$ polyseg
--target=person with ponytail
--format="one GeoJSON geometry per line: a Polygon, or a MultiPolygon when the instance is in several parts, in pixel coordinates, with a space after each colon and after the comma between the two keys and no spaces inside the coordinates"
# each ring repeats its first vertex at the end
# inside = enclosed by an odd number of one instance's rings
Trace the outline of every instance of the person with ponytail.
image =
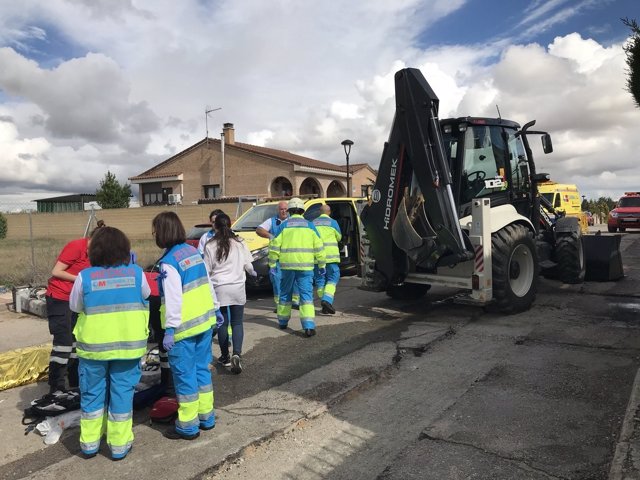
{"type": "Polygon", "coordinates": [[[224,319],[224,324],[218,330],[218,340],[221,352],[218,362],[226,367],[231,367],[231,371],[237,374],[242,372],[242,361],[241,357],[244,332],[243,327],[244,306],[246,302],[245,282],[247,273],[252,276],[257,276],[252,264],[253,258],[248,248],[242,239],[234,233],[231,227],[231,221],[228,215],[221,213],[216,216],[213,224],[215,235],[208,240],[204,249],[204,261],[224,319]],[[228,328],[231,324],[232,356],[229,355],[229,339],[228,328]]]}

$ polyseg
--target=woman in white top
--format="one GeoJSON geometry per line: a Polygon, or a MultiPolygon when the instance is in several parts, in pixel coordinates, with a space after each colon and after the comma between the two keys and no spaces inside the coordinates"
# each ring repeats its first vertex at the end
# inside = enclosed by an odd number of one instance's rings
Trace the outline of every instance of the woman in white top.
{"type": "Polygon", "coordinates": [[[204,250],[204,260],[225,322],[218,330],[218,340],[221,351],[221,355],[218,362],[225,366],[230,366],[233,373],[238,373],[242,372],[241,355],[243,336],[243,322],[244,306],[246,302],[246,293],[245,289],[246,273],[253,276],[258,276],[252,265],[253,258],[245,242],[230,229],[231,223],[228,215],[221,213],[216,216],[213,225],[216,234],[206,242],[204,250]],[[232,357],[229,356],[229,341],[228,328],[230,324],[232,332],[232,357]]]}

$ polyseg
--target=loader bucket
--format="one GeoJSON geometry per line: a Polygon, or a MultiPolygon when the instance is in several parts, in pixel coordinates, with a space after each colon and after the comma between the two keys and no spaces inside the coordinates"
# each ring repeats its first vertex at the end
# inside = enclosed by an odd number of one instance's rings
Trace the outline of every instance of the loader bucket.
{"type": "Polygon", "coordinates": [[[600,235],[586,235],[582,237],[584,249],[586,268],[585,281],[612,281],[620,279],[624,276],[620,248],[621,238],[621,234],[602,234],[600,235]]]}

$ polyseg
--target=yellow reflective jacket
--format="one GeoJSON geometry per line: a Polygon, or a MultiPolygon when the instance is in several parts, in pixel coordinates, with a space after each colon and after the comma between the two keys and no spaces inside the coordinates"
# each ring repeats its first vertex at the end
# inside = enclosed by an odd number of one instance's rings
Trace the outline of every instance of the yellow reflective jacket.
{"type": "Polygon", "coordinates": [[[342,237],[340,228],[337,222],[328,215],[323,214],[313,220],[313,223],[319,233],[325,247],[326,263],[340,263],[340,254],[338,244],[342,237]]]}
{"type": "Polygon", "coordinates": [[[288,270],[313,270],[315,263],[320,267],[326,267],[326,256],[323,242],[313,224],[300,215],[293,215],[283,223],[284,226],[281,231],[272,241],[269,248],[269,266],[273,268],[279,260],[281,269],[288,270]]]}
{"type": "Polygon", "coordinates": [[[91,267],[81,271],[83,294],[83,312],[79,314],[77,322],[73,332],[77,341],[77,355],[81,358],[104,361],[111,360],[120,360],[141,358],[146,352],[148,333],[148,304],[142,296],[141,290],[143,271],[137,264],[110,268],[91,267]]]}
{"type": "MultiPolygon", "coordinates": [[[[215,308],[206,271],[202,257],[194,247],[186,244],[180,244],[173,247],[164,255],[161,262],[172,266],[179,273],[182,283],[182,302],[181,325],[175,328],[175,340],[177,341],[197,335],[211,328],[215,323],[215,308]]],[[[164,294],[161,282],[160,284],[161,304],[160,311],[162,328],[165,328],[166,320],[166,310],[164,294]]]]}

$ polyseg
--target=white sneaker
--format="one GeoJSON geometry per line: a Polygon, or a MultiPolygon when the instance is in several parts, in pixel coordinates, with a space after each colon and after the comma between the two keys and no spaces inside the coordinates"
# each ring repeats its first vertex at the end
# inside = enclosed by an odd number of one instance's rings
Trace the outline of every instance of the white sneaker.
{"type": "Polygon", "coordinates": [[[238,374],[242,372],[242,368],[241,359],[240,355],[234,354],[231,358],[231,372],[235,374],[238,374]]]}

